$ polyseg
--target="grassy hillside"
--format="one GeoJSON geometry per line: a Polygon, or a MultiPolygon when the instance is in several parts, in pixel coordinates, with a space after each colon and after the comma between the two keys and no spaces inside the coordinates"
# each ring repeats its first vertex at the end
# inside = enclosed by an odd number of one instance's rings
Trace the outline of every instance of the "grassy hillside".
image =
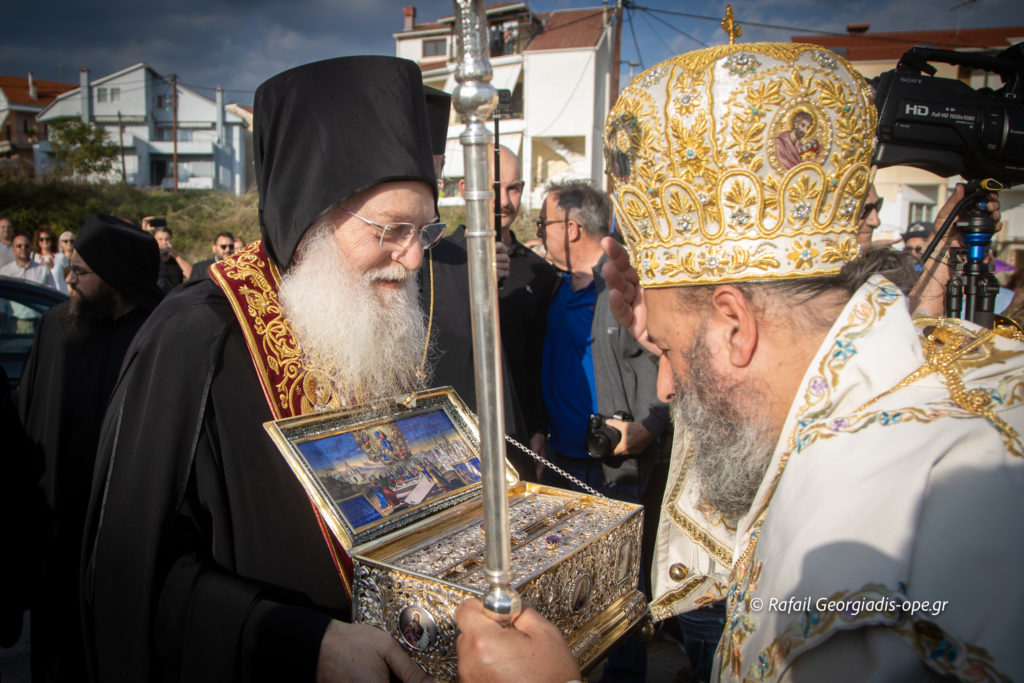
{"type": "MultiPolygon", "coordinates": [[[[0,179],[0,216],[8,216],[14,223],[17,230],[29,233],[40,226],[49,226],[58,234],[66,230],[77,233],[89,213],[97,211],[138,222],[145,216],[164,216],[174,232],[174,245],[184,257],[192,262],[211,257],[210,247],[217,232],[226,231],[242,237],[247,243],[259,237],[256,192],[240,197],[213,191],[183,191],[176,193],[154,189],[141,189],[114,184],[81,184],[52,180],[0,179]]],[[[460,207],[446,207],[441,210],[441,218],[452,227],[464,222],[464,209],[460,207]]],[[[521,240],[531,237],[535,231],[527,216],[521,216],[513,228],[521,240]]]]}

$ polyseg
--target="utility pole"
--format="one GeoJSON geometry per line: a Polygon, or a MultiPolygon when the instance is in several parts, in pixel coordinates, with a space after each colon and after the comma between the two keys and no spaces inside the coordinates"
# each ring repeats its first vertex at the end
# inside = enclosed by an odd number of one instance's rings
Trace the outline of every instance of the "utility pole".
{"type": "Polygon", "coordinates": [[[610,95],[609,109],[612,107],[617,99],[619,87],[619,78],[621,50],[621,31],[623,8],[623,0],[617,0],[616,15],[616,22],[613,40],[612,75],[612,85],[610,95]]]}
{"type": "Polygon", "coordinates": [[[119,145],[120,150],[121,162],[122,184],[126,186],[126,176],[125,159],[123,139],[123,128],[122,115],[120,110],[118,110],[119,145]]]}
{"type": "MultiPolygon", "coordinates": [[[[619,88],[619,80],[621,49],[621,31],[623,8],[623,0],[617,0],[616,15],[616,21],[613,39],[613,49],[611,82],[608,111],[610,112],[617,100],[619,88]]],[[[606,181],[607,191],[611,194],[614,190],[613,182],[610,176],[606,176],[606,181]]]]}
{"type": "Polygon", "coordinates": [[[176,73],[172,73],[172,126],[173,148],[173,192],[178,193],[178,99],[176,81],[176,73]]]}

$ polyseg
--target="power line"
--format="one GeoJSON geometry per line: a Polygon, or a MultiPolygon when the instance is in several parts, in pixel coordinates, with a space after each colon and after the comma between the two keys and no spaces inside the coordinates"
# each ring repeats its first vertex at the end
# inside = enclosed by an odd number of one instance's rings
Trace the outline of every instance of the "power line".
{"type": "MultiPolygon", "coordinates": [[[[737,16],[736,23],[742,26],[751,26],[779,30],[801,34],[811,34],[847,38],[854,37],[859,40],[865,40],[891,44],[896,44],[913,42],[912,39],[895,36],[885,36],[877,34],[857,34],[853,36],[846,32],[840,32],[800,27],[764,23],[744,20],[737,16]]],[[[653,13],[658,13],[719,23],[721,18],[676,11],[634,6],[633,8],[653,13]]],[[[947,43],[929,40],[929,44],[939,47],[963,47],[957,43],[947,43]]]]}
{"type": "Polygon", "coordinates": [[[673,49],[669,45],[667,41],[655,30],[655,28],[651,22],[649,16],[645,14],[646,15],[642,15],[651,33],[661,41],[667,53],[672,53],[673,49]]]}
{"type": "Polygon", "coordinates": [[[703,47],[708,47],[708,44],[669,23],[660,17],[654,15],[649,8],[641,7],[636,7],[636,9],[643,11],[651,18],[658,21],[687,38],[695,42],[703,47]]]}
{"type": "Polygon", "coordinates": [[[632,10],[635,8],[631,4],[629,6],[624,2],[623,7],[631,10],[627,17],[627,19],[633,39],[638,58],[642,69],[643,67],[643,60],[638,41],[636,35],[632,18],[633,14],[632,10]]]}

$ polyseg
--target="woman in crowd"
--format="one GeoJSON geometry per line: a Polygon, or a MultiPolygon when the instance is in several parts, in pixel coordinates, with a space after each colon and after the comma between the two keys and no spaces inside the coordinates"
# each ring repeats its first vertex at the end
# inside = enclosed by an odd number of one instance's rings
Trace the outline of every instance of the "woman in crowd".
{"type": "Polygon", "coordinates": [[[64,277],[70,264],[67,257],[57,249],[56,240],[53,231],[46,227],[35,230],[33,242],[33,253],[32,257],[34,261],[43,265],[50,269],[57,289],[62,292],[67,293],[67,287],[64,277]]]}
{"type": "Polygon", "coordinates": [[[74,233],[66,231],[60,235],[59,242],[59,248],[61,252],[69,262],[75,247],[74,233]]]}

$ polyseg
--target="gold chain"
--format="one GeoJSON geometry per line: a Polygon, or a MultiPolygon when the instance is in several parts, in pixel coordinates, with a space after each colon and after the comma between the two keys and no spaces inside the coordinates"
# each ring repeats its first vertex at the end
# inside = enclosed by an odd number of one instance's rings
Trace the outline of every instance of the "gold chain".
{"type": "Polygon", "coordinates": [[[426,364],[432,328],[432,323],[434,312],[434,277],[432,255],[432,248],[427,250],[430,291],[430,296],[428,312],[428,320],[426,336],[420,365],[416,374],[421,383],[426,383],[426,378],[424,371],[426,364]]]}

